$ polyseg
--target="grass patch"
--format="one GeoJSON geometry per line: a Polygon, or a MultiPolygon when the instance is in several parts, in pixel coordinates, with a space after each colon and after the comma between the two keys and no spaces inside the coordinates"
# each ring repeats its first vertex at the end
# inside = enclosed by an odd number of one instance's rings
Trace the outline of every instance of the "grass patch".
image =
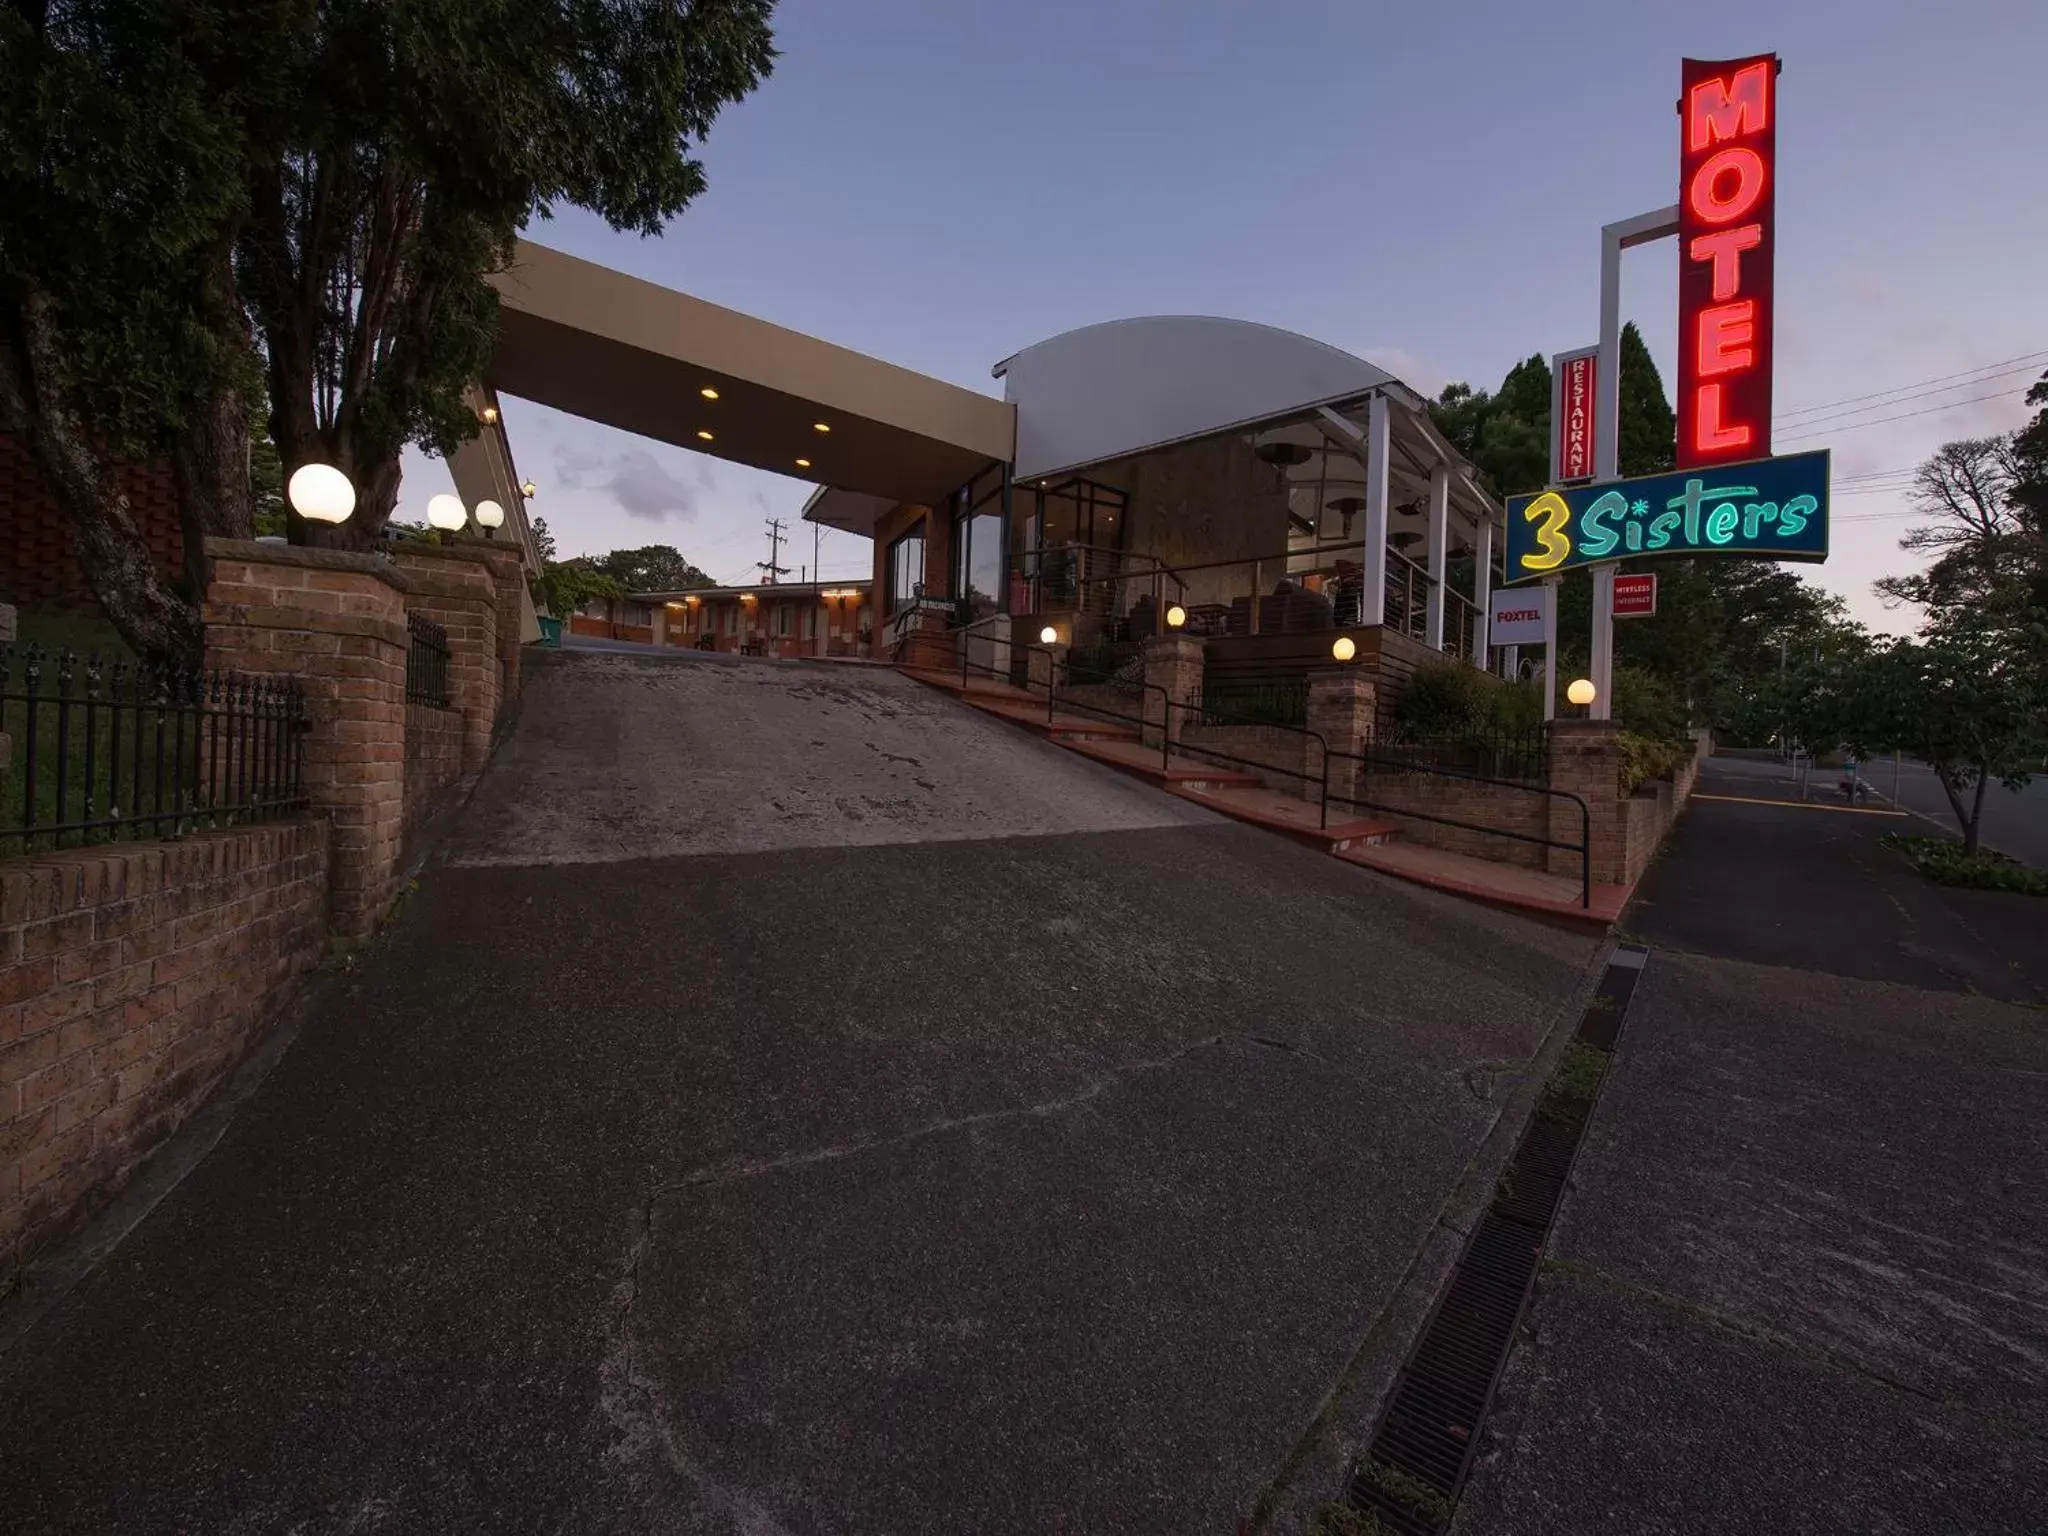
{"type": "Polygon", "coordinates": [[[1955,887],[1983,889],[2038,896],[2048,896],[2048,873],[1988,850],[1966,855],[1960,843],[1943,837],[1888,833],[1880,838],[1880,845],[1903,854],[1923,876],[1937,883],[1955,887]]]}
{"type": "Polygon", "coordinates": [[[1575,1041],[1568,1046],[1545,1085],[1537,1109],[1538,1116],[1554,1120],[1583,1120],[1589,1111],[1607,1065],[1607,1054],[1594,1047],[1575,1041]]]}
{"type": "Polygon", "coordinates": [[[1451,1501],[1436,1489],[1414,1477],[1368,1456],[1359,1463],[1359,1471],[1385,1498],[1407,1510],[1419,1519],[1434,1526],[1441,1526],[1449,1520],[1453,1507],[1451,1501]]]}

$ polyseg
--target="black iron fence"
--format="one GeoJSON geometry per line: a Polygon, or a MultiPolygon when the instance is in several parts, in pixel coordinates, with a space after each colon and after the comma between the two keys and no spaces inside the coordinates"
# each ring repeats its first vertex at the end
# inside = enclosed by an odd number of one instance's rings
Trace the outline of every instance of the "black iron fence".
{"type": "Polygon", "coordinates": [[[1201,716],[1203,724],[1263,724],[1299,728],[1306,726],[1308,685],[1307,677],[1238,679],[1205,675],[1201,716]]]}
{"type": "Polygon", "coordinates": [[[0,738],[8,747],[0,775],[0,855],[46,851],[133,838],[177,838],[192,831],[288,815],[304,808],[303,744],[307,718],[303,694],[290,678],[257,678],[146,662],[102,661],[98,655],[0,645],[0,738]]]}
{"type": "Polygon", "coordinates": [[[408,703],[443,708],[449,707],[449,647],[445,627],[417,613],[408,613],[409,642],[406,670],[406,695],[408,703]]]}
{"type": "Polygon", "coordinates": [[[1533,784],[1547,782],[1549,775],[1549,732],[1540,722],[1525,728],[1475,724],[1468,726],[1419,731],[1383,715],[1377,722],[1372,750],[1377,757],[1409,763],[1418,768],[1438,768],[1533,784]]]}

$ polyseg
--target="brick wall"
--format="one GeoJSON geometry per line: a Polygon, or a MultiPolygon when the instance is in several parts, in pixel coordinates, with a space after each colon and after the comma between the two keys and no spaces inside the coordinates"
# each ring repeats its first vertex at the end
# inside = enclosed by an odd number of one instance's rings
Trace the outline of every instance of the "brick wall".
{"type": "MultiPolygon", "coordinates": [[[[394,562],[407,576],[406,610],[439,624],[447,637],[449,703],[462,723],[462,746],[458,771],[478,772],[487,760],[500,714],[503,675],[498,640],[499,610],[491,570],[465,553],[476,545],[422,546],[417,551],[401,545],[393,553],[394,562]]],[[[417,748],[410,730],[407,737],[409,802],[412,758],[417,748]]]]}
{"type": "MultiPolygon", "coordinates": [[[[0,600],[36,611],[97,611],[97,604],[78,564],[67,518],[46,485],[27,443],[0,431],[0,552],[0,600]]],[[[116,476],[153,557],[174,578],[184,570],[182,532],[175,493],[168,465],[120,466],[116,476]]]]}
{"type": "Polygon", "coordinates": [[[405,663],[409,640],[405,619],[406,574],[378,555],[214,539],[206,545],[215,567],[205,609],[207,664],[244,673],[296,675],[305,689],[311,726],[306,738],[304,783],[312,806],[333,822],[330,925],[336,937],[352,943],[368,939],[395,893],[404,826],[405,663]]]}
{"type": "Polygon", "coordinates": [[[403,835],[408,841],[436,803],[436,796],[462,777],[464,765],[465,723],[460,711],[421,704],[408,704],[406,714],[404,774],[403,835]]]}
{"type": "Polygon", "coordinates": [[[1310,800],[1320,800],[1322,767],[1317,747],[1303,735],[1277,726],[1204,726],[1190,722],[1182,728],[1175,749],[1224,770],[1251,773],[1272,790],[1310,800]],[[1228,754],[1227,758],[1203,754],[1205,748],[1212,754],[1228,754]],[[1316,775],[1312,780],[1301,777],[1304,772],[1316,775]]]}
{"type": "MultiPolygon", "coordinates": [[[[1535,869],[1548,867],[1547,846],[1498,835],[1501,830],[1533,837],[1578,837],[1578,829],[1551,831],[1551,797],[1537,791],[1388,771],[1373,765],[1363,777],[1357,795],[1367,803],[1357,811],[1362,818],[1393,822],[1406,842],[1535,869]],[[1400,814],[1403,808],[1499,831],[1481,831],[1451,826],[1400,814]]],[[[1576,871],[1576,853],[1564,855],[1576,871]]]]}
{"type": "Polygon", "coordinates": [[[25,1256],[120,1185],[143,1155],[191,1112],[247,1048],[259,1025],[287,999],[320,956],[327,910],[328,830],[324,821],[306,820],[198,834],[177,843],[134,844],[54,854],[0,866],[0,1270],[25,1256]]]}

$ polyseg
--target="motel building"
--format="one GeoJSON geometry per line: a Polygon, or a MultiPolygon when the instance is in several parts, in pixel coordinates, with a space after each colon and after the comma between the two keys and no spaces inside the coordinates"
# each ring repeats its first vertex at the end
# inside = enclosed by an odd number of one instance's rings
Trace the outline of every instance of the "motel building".
{"type": "Polygon", "coordinates": [[[455,456],[456,487],[470,503],[519,482],[496,398],[507,393],[669,443],[815,483],[804,518],[872,541],[872,580],[633,594],[619,612],[571,622],[573,631],[770,656],[965,661],[1022,679],[1047,630],[1060,657],[1089,677],[1127,675],[1147,640],[1172,628],[1201,643],[1207,692],[1288,700],[1340,652],[1377,679],[1383,702],[1420,663],[1446,657],[1487,666],[1484,619],[1504,514],[1429,420],[1424,397],[1373,363],[1295,333],[1230,319],[1153,316],[1095,324],[1035,343],[994,365],[1002,398],[944,382],[524,241],[500,287],[500,340],[478,400],[488,429],[455,456]]]}

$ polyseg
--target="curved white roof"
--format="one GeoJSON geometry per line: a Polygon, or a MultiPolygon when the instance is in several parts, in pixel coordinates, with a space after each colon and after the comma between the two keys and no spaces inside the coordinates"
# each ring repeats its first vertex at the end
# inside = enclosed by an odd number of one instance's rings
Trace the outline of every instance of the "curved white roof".
{"type": "Polygon", "coordinates": [[[1199,438],[1363,394],[1399,380],[1365,360],[1293,332],[1245,321],[1199,316],[1155,316],[1112,321],[1065,332],[1021,351],[994,368],[1017,415],[1015,474],[1020,480],[1116,459],[1175,442],[1199,438]]]}

